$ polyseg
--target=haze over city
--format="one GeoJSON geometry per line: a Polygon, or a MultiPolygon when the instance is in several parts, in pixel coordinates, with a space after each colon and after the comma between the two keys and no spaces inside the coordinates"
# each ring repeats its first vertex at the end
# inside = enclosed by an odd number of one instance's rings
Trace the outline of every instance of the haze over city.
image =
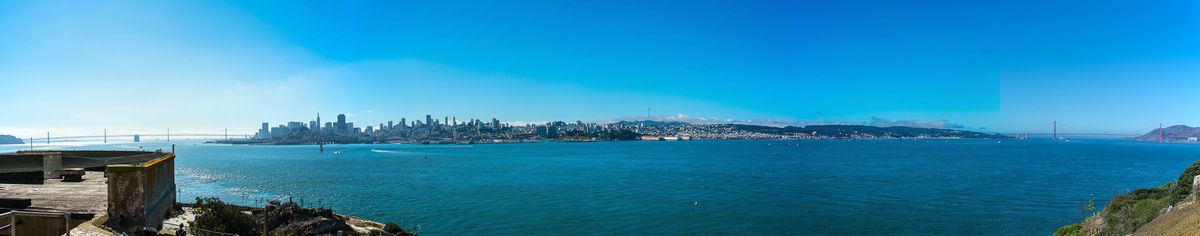
{"type": "Polygon", "coordinates": [[[899,3],[888,1],[830,2],[781,1],[750,4],[705,1],[684,3],[523,1],[519,2],[444,1],[283,4],[278,2],[184,1],[83,2],[5,1],[0,8],[0,92],[7,109],[0,109],[0,133],[21,136],[100,134],[101,129],[135,132],[164,130],[253,133],[259,122],[307,121],[318,112],[329,115],[341,113],[367,124],[427,115],[499,119],[505,122],[592,121],[645,118],[647,107],[656,119],[708,120],[779,124],[905,122],[992,132],[1028,132],[1057,119],[1078,133],[1143,133],[1159,124],[1194,124],[1200,115],[1193,105],[1200,95],[1186,89],[1200,86],[1200,17],[1193,13],[1200,3],[1170,0],[1155,4],[1108,1],[1036,1],[899,3]]]}

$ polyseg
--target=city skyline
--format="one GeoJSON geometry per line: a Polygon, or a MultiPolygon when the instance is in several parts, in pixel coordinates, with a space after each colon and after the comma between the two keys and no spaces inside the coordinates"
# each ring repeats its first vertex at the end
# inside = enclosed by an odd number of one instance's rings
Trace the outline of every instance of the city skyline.
{"type": "Polygon", "coordinates": [[[1192,2],[1135,3],[1094,1],[969,3],[911,3],[723,2],[671,3],[526,1],[505,3],[453,2],[378,2],[298,4],[182,1],[174,2],[3,2],[0,8],[0,68],[0,97],[8,103],[0,112],[0,133],[35,137],[45,133],[98,134],[102,129],[148,131],[167,129],[186,130],[257,129],[244,124],[309,116],[321,111],[343,111],[348,117],[376,122],[428,113],[464,117],[494,117],[513,122],[610,121],[647,115],[668,119],[753,122],[770,124],[875,123],[925,124],[989,132],[1030,132],[1056,119],[1079,133],[1135,133],[1154,128],[1160,123],[1198,125],[1200,112],[1190,108],[1200,96],[1171,89],[1200,87],[1200,45],[1200,23],[1192,2]]]}

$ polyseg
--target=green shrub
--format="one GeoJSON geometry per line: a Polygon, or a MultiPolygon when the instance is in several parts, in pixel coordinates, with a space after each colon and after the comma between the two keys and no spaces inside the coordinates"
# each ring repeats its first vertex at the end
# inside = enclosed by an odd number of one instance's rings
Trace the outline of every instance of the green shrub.
{"type": "Polygon", "coordinates": [[[397,224],[396,223],[388,222],[388,224],[387,222],[383,228],[385,232],[396,234],[394,233],[399,233],[404,232],[401,227],[397,224]]]}
{"type": "Polygon", "coordinates": [[[1173,196],[1169,190],[1163,187],[1140,189],[1115,197],[1108,205],[1106,209],[1107,213],[1104,218],[1105,222],[1105,227],[1100,231],[1099,235],[1125,235],[1130,234],[1142,225],[1151,221],[1159,215],[1161,209],[1167,207],[1170,203],[1173,196]]]}
{"type": "Polygon", "coordinates": [[[1178,179],[1175,183],[1177,185],[1176,188],[1175,194],[1180,195],[1179,198],[1182,199],[1186,197],[1191,194],[1193,185],[1192,181],[1195,175],[1200,175],[1200,161],[1197,161],[1190,166],[1180,175],[1178,179]]]}
{"type": "Polygon", "coordinates": [[[1070,225],[1064,226],[1058,229],[1053,235],[1054,236],[1082,236],[1082,226],[1079,224],[1074,224],[1070,225]]]}
{"type": "Polygon", "coordinates": [[[244,236],[255,236],[259,235],[257,224],[255,220],[249,215],[242,212],[242,207],[227,204],[216,198],[196,198],[196,202],[193,206],[196,212],[196,218],[190,227],[201,229],[220,232],[237,234],[244,236]]]}

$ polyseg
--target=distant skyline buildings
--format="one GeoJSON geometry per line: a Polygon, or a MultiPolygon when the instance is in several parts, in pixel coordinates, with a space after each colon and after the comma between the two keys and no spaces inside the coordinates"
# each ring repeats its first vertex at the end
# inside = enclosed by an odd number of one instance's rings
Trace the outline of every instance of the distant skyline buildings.
{"type": "MultiPolygon", "coordinates": [[[[262,122],[260,127],[253,136],[257,138],[268,138],[277,137],[282,134],[288,134],[298,132],[312,133],[319,135],[331,135],[354,136],[364,134],[372,134],[381,131],[390,131],[400,127],[410,128],[425,127],[455,127],[460,125],[455,117],[445,116],[443,123],[433,119],[431,115],[425,115],[427,122],[423,123],[415,122],[410,126],[405,124],[406,118],[400,118],[399,126],[396,126],[394,120],[381,121],[378,126],[368,125],[365,127],[356,127],[353,122],[348,122],[346,114],[338,114],[336,123],[332,123],[326,122],[323,129],[320,125],[320,116],[318,112],[316,118],[306,123],[297,121],[290,121],[272,128],[269,122],[262,122]]],[[[487,124],[488,128],[498,130],[506,127],[496,118],[492,118],[491,122],[487,124]]],[[[473,119],[471,121],[462,123],[462,125],[484,124],[473,119]]]]}

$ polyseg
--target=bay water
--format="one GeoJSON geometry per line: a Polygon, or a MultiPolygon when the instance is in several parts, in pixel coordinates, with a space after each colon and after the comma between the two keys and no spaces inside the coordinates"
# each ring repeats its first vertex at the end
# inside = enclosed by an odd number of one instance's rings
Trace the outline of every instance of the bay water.
{"type": "MultiPolygon", "coordinates": [[[[1183,169],[1200,158],[1200,145],[1144,143],[1110,138],[1088,138],[1056,143],[1047,139],[1018,140],[754,140],[656,141],[447,145],[372,144],[327,145],[323,153],[315,146],[227,145],[195,141],[35,145],[40,149],[168,149],[175,144],[179,202],[191,202],[196,197],[217,197],[236,204],[261,205],[268,199],[286,198],[377,221],[400,223],[404,228],[425,235],[578,235],[582,234],[707,235],[1048,235],[1060,226],[1081,221],[1080,205],[1094,197],[1099,208],[1115,195],[1138,188],[1158,186],[1176,179],[1183,169]]],[[[0,152],[20,150],[29,146],[3,145],[0,152]]]]}

